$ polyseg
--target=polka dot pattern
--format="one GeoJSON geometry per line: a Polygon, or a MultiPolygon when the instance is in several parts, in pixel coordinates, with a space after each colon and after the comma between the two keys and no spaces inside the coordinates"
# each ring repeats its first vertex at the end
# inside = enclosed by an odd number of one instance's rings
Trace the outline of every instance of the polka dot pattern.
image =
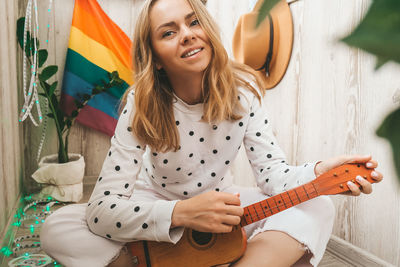
{"type": "MultiPolygon", "coordinates": [[[[94,199],[90,200],[87,209],[93,214],[87,224],[96,224],[95,229],[101,229],[99,235],[118,240],[123,239],[127,232],[146,236],[150,240],[157,240],[156,232],[164,231],[165,227],[157,226],[154,209],[159,201],[142,202],[130,200],[135,184],[135,179],[148,179],[147,183],[156,185],[153,190],[158,191],[161,195],[178,197],[185,199],[196,195],[204,191],[212,190],[219,192],[232,181],[222,177],[231,165],[243,143],[250,164],[259,186],[268,195],[280,190],[287,190],[299,182],[300,177],[308,177],[304,175],[295,175],[300,173],[294,166],[288,166],[272,132],[269,121],[265,114],[269,113],[260,106],[258,99],[245,89],[238,98],[243,108],[243,115],[239,120],[210,123],[199,120],[203,111],[184,111],[188,106],[179,106],[179,101],[174,103],[174,119],[171,123],[179,133],[179,139],[178,150],[165,152],[156,151],[137,141],[134,135],[129,116],[120,116],[111,147],[108,151],[102,170],[93,193],[94,199]],[[137,175],[142,168],[142,175],[137,175]],[[120,216],[126,212],[128,216],[120,216]]],[[[170,219],[169,209],[156,209],[161,222],[165,222],[161,217],[170,219]]],[[[133,101],[123,109],[122,115],[132,113],[133,101]]],[[[302,165],[301,169],[305,173],[309,169],[307,165],[302,165]]],[[[166,236],[169,232],[161,234],[166,236]]]]}

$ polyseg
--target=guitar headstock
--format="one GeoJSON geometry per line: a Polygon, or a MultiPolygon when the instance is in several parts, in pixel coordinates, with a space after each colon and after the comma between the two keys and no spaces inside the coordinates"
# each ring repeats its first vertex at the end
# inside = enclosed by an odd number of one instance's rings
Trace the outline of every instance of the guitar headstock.
{"type": "Polygon", "coordinates": [[[345,164],[330,170],[317,177],[312,183],[319,195],[332,195],[341,193],[349,191],[349,187],[347,186],[347,182],[351,181],[357,185],[360,186],[355,177],[359,175],[372,183],[376,182],[371,176],[371,172],[375,169],[370,169],[366,168],[364,164],[352,163],[350,164],[345,164]]]}

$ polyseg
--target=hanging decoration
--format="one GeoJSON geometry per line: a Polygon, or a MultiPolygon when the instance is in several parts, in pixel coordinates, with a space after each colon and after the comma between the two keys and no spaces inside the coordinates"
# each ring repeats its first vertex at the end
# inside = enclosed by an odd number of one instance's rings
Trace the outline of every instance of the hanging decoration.
{"type": "Polygon", "coordinates": [[[77,121],[84,125],[112,136],[117,123],[119,102],[126,89],[133,84],[133,70],[131,58],[131,52],[132,42],[128,37],[104,12],[96,0],[76,0],[75,4],[63,80],[61,102],[62,109],[67,114],[71,114],[76,109],[75,104],[75,100],[80,100],[83,95],[91,93],[91,89],[97,84],[102,84],[109,81],[110,74],[115,71],[119,72],[119,77],[124,81],[122,85],[114,86],[107,90],[107,93],[99,94],[93,97],[81,111],[77,117],[77,121]]]}
{"type": "MultiPolygon", "coordinates": [[[[47,126],[48,118],[46,115],[43,121],[43,125],[42,132],[39,145],[38,147],[38,151],[36,157],[36,162],[39,162],[41,153],[45,140],[47,130],[47,126]]],[[[49,42],[50,36],[50,28],[51,14],[51,10],[53,10],[53,0],[49,0],[49,3],[47,11],[48,15],[47,18],[47,22],[46,29],[47,27],[46,40],[46,45],[47,47],[49,42]]],[[[48,99],[44,98],[45,103],[44,105],[45,109],[44,114],[48,114],[48,99]]]]}
{"type": "Polygon", "coordinates": [[[40,123],[43,119],[41,111],[37,89],[38,71],[38,43],[36,42],[30,43],[31,37],[33,37],[33,40],[37,40],[38,33],[39,27],[38,21],[37,4],[37,0],[28,0],[25,17],[23,51],[29,50],[28,54],[32,55],[32,61],[27,57],[26,53],[23,53],[23,81],[24,99],[24,103],[22,109],[20,113],[19,120],[21,122],[25,120],[29,116],[32,122],[36,127],[38,124],[33,116],[32,111],[33,106],[36,104],[37,111],[40,123]],[[29,87],[27,87],[27,75],[28,61],[30,65],[30,78],[29,87]],[[29,36],[29,32],[30,32],[32,36],[29,36]]]}
{"type": "MultiPolygon", "coordinates": [[[[24,102],[19,117],[19,122],[23,122],[29,117],[32,122],[35,126],[39,126],[39,124],[43,123],[42,132],[37,154],[36,161],[39,161],[40,156],[45,139],[45,136],[47,128],[47,117],[43,118],[42,114],[48,114],[48,100],[44,98],[45,104],[41,105],[38,92],[39,78],[39,69],[43,63],[42,59],[41,63],[41,55],[43,59],[43,54],[45,52],[47,59],[47,52],[43,50],[39,50],[39,22],[38,20],[39,16],[37,0],[28,0],[25,15],[23,22],[22,40],[20,44],[23,51],[23,92],[24,102]],[[37,117],[36,119],[33,113],[36,107],[37,117]],[[41,106],[44,106],[43,113],[41,106]]],[[[53,4],[53,0],[49,0],[47,11],[46,36],[45,45],[47,48],[49,41],[51,12],[53,4]]]]}
{"type": "MultiPolygon", "coordinates": [[[[39,62],[38,57],[39,43],[35,40],[38,40],[39,32],[38,13],[37,0],[28,0],[25,17],[24,33],[23,34],[24,39],[23,44],[23,51],[28,51],[28,53],[23,53],[23,83],[24,103],[19,118],[20,123],[29,117],[34,125],[39,126],[31,111],[35,105],[37,109],[39,123],[41,123],[43,119],[38,94],[38,74],[39,62]],[[30,71],[30,80],[28,86],[28,75],[27,71],[28,67],[30,71]],[[30,60],[26,54],[31,55],[32,60],[30,60]],[[31,39],[36,41],[31,43],[31,39]],[[30,66],[27,66],[29,62],[30,66]]],[[[46,45],[48,44],[50,23],[47,23],[47,34],[46,45]]],[[[50,13],[53,0],[49,0],[49,5],[48,12],[50,13]]],[[[48,18],[50,17],[49,13],[48,18]]]]}

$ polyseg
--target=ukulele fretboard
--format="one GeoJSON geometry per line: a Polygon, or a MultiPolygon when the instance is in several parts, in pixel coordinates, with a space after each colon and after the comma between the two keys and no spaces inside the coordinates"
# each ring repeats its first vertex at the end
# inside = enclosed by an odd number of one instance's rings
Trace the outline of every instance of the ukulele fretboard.
{"type": "Polygon", "coordinates": [[[244,208],[244,214],[242,217],[240,224],[242,227],[273,215],[284,210],[316,197],[319,196],[315,187],[312,182],[308,183],[300,186],[290,190],[261,201],[248,206],[244,208]]]}

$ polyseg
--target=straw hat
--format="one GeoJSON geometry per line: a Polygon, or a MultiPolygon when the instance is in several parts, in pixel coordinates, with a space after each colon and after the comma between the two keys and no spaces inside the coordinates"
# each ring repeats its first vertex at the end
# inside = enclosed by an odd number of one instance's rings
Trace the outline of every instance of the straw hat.
{"type": "Polygon", "coordinates": [[[257,71],[264,82],[265,89],[269,89],[275,87],[282,79],[286,71],[291,55],[293,40],[293,24],[291,12],[287,2],[284,0],[279,1],[271,10],[269,14],[256,29],[256,22],[263,0],[259,0],[255,6],[252,12],[242,15],[239,19],[233,38],[233,54],[237,61],[248,65],[257,71]]]}

